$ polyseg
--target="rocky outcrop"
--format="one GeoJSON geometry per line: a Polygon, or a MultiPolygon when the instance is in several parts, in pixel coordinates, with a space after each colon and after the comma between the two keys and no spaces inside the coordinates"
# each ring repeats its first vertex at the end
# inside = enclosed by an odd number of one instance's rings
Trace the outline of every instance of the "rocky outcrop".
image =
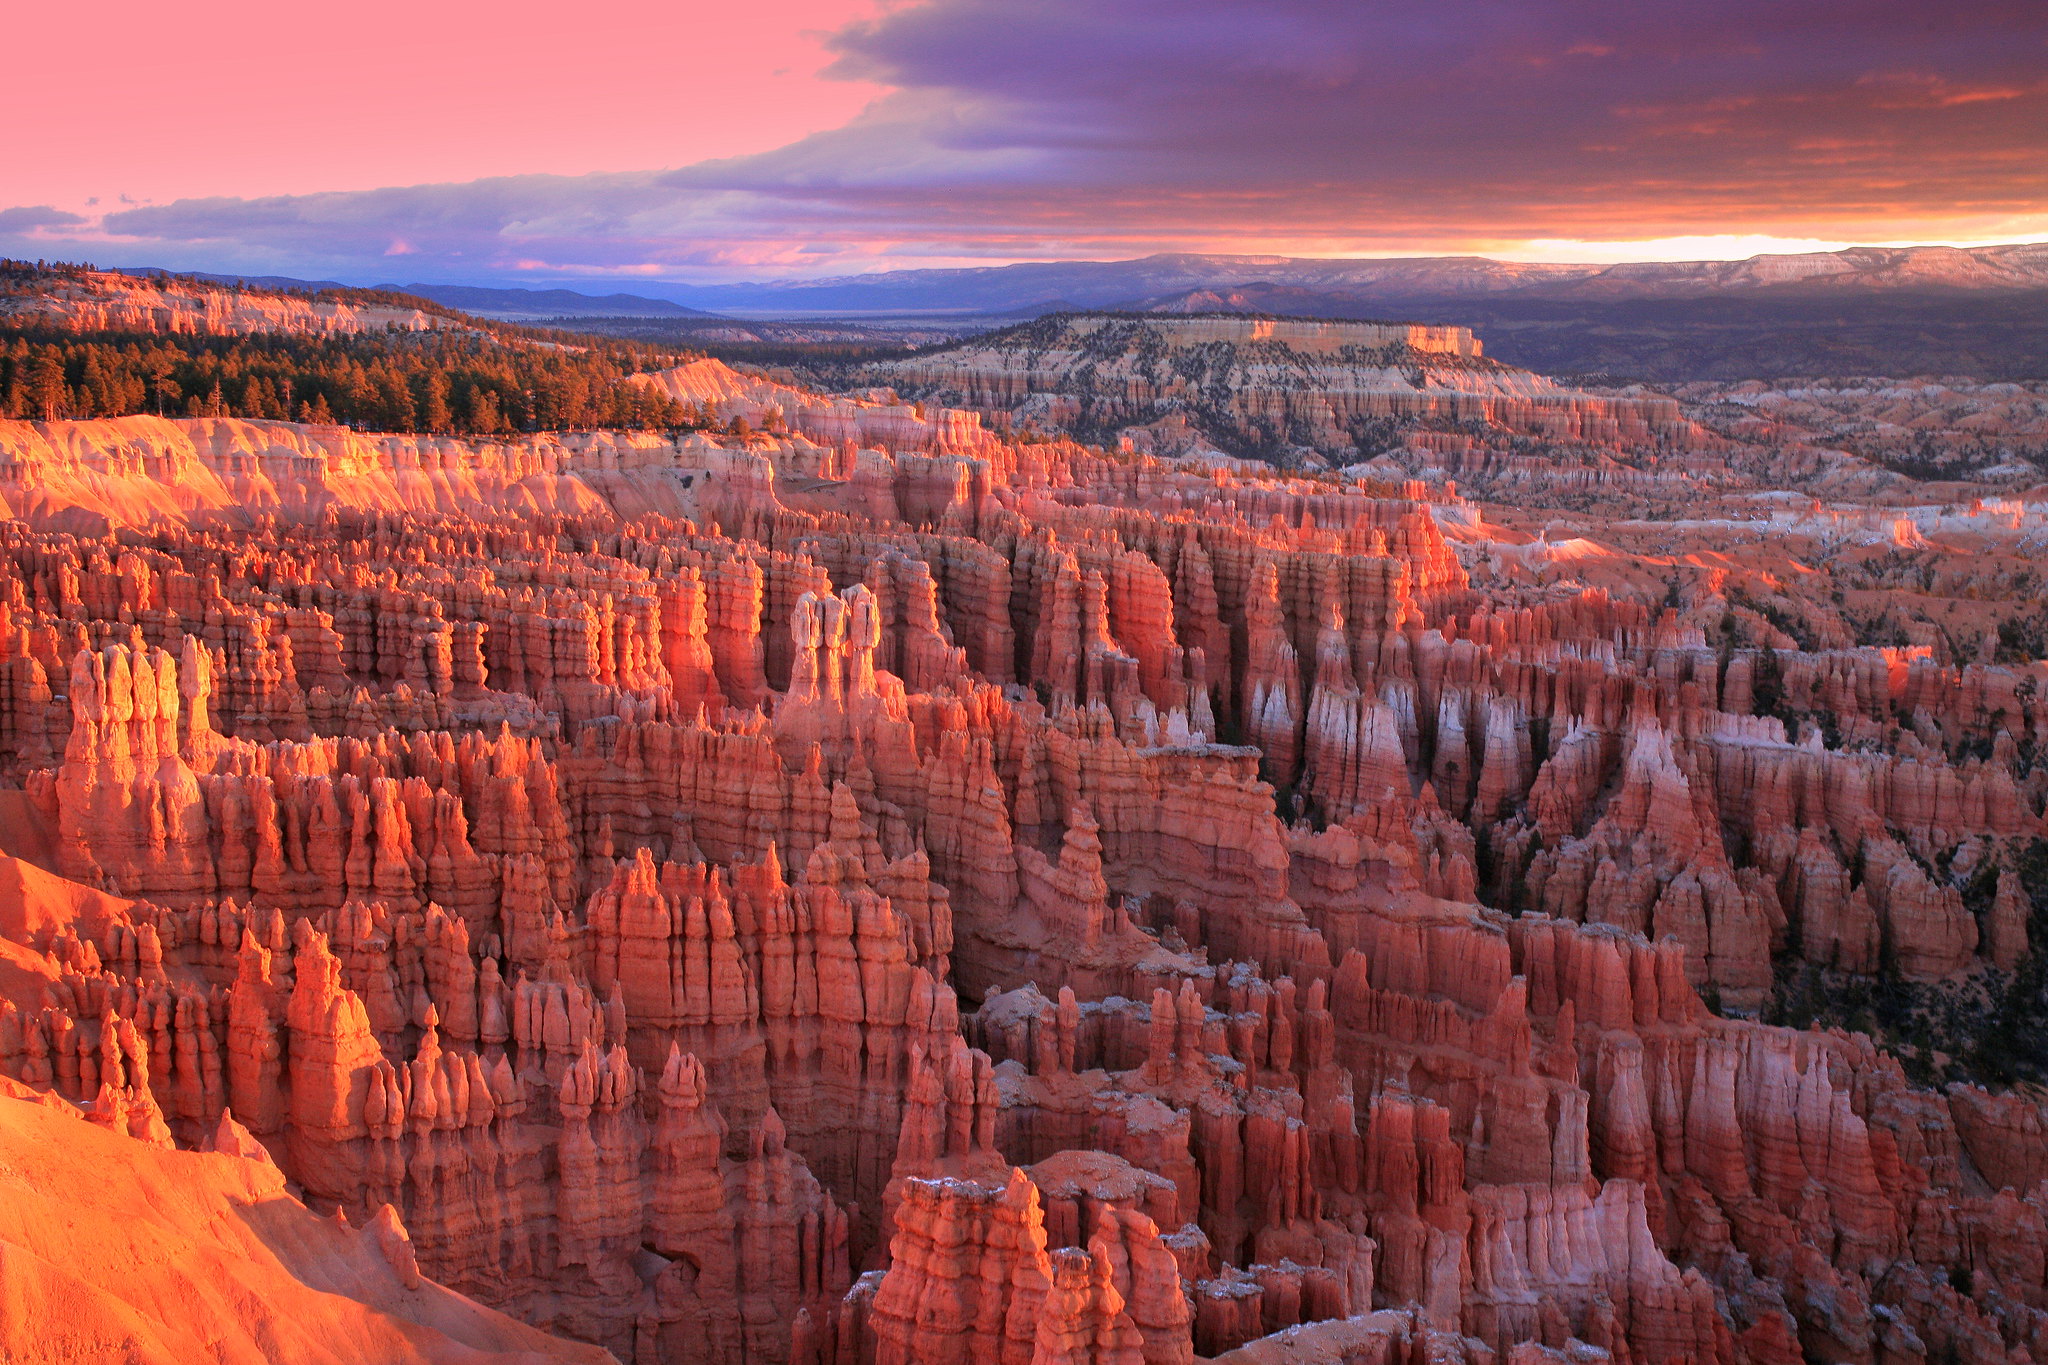
{"type": "Polygon", "coordinates": [[[476,330],[451,313],[423,311],[403,304],[211,284],[189,278],[150,278],[86,269],[71,269],[30,278],[27,287],[0,290],[0,318],[84,332],[143,332],[174,335],[229,335],[261,332],[323,337],[387,331],[476,330]]]}
{"type": "Polygon", "coordinates": [[[1564,441],[1600,444],[1692,439],[1698,431],[1663,397],[1596,397],[1481,357],[1481,346],[1465,328],[1265,318],[1232,314],[1146,317],[1118,314],[1062,313],[958,343],[953,347],[867,367],[871,377],[923,398],[1046,426],[1098,435],[1178,416],[1226,450],[1273,454],[1304,447],[1342,461],[1359,457],[1405,426],[1482,427],[1564,441]]]}

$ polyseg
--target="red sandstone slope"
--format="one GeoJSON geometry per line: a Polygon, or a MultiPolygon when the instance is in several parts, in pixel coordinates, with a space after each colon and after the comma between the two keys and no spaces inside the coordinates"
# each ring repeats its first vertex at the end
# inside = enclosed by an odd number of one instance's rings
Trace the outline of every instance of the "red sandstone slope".
{"type": "Polygon", "coordinates": [[[0,853],[0,937],[22,943],[40,940],[52,932],[68,929],[88,937],[98,937],[120,915],[133,908],[131,903],[64,879],[18,857],[0,853]]]}
{"type": "Polygon", "coordinates": [[[421,1278],[401,1229],[390,1220],[360,1231],[312,1214],[286,1192],[284,1176],[266,1158],[166,1150],[92,1125],[68,1105],[0,1080],[0,1356],[27,1365],[64,1361],[175,1365],[206,1359],[228,1365],[375,1361],[391,1365],[538,1365],[544,1361],[606,1362],[603,1350],[548,1337],[421,1278]]]}
{"type": "Polygon", "coordinates": [[[41,1004],[45,984],[58,976],[57,965],[30,946],[65,932],[96,939],[129,910],[132,904],[63,878],[19,858],[0,853],[0,999],[28,1004],[41,1004]]]}

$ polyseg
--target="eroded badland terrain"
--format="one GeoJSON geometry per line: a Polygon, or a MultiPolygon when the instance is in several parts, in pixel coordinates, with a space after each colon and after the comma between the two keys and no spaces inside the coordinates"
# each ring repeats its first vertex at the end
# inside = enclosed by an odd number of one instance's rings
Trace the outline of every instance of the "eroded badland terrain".
{"type": "Polygon", "coordinates": [[[1048,1365],[2028,1362],[2048,1359],[2048,608],[2048,386],[1942,376],[1582,386],[1497,362],[1463,329],[1229,316],[1064,314],[868,366],[840,393],[721,363],[488,327],[395,295],[340,299],[19,271],[0,366],[0,923],[0,1352],[30,1359],[716,1362],[720,1365],[1048,1365]]]}

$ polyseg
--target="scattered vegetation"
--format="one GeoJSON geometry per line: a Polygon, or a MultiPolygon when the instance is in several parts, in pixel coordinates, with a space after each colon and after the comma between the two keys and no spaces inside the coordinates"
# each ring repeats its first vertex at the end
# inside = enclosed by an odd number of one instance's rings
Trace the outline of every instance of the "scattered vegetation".
{"type": "MultiPolygon", "coordinates": [[[[1803,961],[1793,952],[1779,958],[1774,992],[1763,1021],[1795,1027],[1836,1027],[1867,1033],[1882,1047],[1898,1055],[1911,1081],[1923,1085],[1962,1082],[1998,1087],[2048,1084],[2048,839],[2036,838],[2010,856],[2029,903],[2029,952],[2010,973],[1987,968],[1953,983],[1906,981],[1887,958],[1876,976],[1853,975],[1803,961]]],[[[1996,889],[1998,863],[1988,858],[1958,884],[1966,907],[1983,920],[1996,889]]]]}
{"type": "Polygon", "coordinates": [[[2048,604],[2038,604],[2030,614],[2007,618],[1999,622],[1997,629],[1998,642],[1993,661],[2000,664],[2026,664],[2048,657],[2048,604]]]}

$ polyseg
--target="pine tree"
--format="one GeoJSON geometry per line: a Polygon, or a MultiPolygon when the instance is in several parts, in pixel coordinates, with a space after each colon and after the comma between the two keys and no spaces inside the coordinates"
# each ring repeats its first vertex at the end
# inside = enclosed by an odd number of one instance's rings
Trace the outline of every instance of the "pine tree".
{"type": "Polygon", "coordinates": [[[454,425],[454,418],[449,405],[450,387],[445,373],[437,369],[427,375],[418,407],[420,427],[427,432],[442,433],[450,431],[454,425]]]}
{"type": "Polygon", "coordinates": [[[60,414],[68,411],[70,395],[63,365],[55,349],[47,349],[39,355],[30,374],[27,397],[30,410],[41,414],[42,420],[49,422],[57,421],[60,414]]]}
{"type": "Polygon", "coordinates": [[[118,395],[111,392],[107,374],[100,360],[100,354],[96,349],[87,351],[82,367],[80,379],[75,391],[75,415],[82,417],[113,415],[119,408],[118,395]]]}
{"type": "Polygon", "coordinates": [[[479,387],[473,393],[471,402],[470,429],[478,434],[488,435],[497,433],[504,425],[497,394],[488,388],[479,387]]]}

